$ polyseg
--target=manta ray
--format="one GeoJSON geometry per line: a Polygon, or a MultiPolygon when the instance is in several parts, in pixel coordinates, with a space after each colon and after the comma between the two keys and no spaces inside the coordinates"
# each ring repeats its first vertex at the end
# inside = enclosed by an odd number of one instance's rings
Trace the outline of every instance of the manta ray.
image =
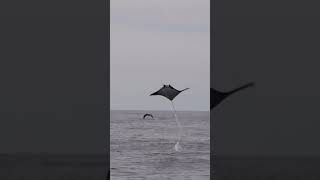
{"type": "Polygon", "coordinates": [[[180,145],[181,137],[181,133],[182,129],[179,121],[177,115],[173,101],[175,98],[177,96],[182,92],[191,88],[186,88],[182,90],[178,90],[174,88],[169,84],[167,85],[163,85],[163,87],[157,91],[151,94],[150,95],[150,96],[154,96],[157,95],[162,96],[170,100],[172,105],[172,109],[173,109],[176,122],[179,129],[178,138],[178,140],[174,147],[175,150],[179,152],[182,149],[180,145]]]}
{"type": "Polygon", "coordinates": [[[148,113],[144,115],[143,118],[144,119],[147,117],[151,117],[153,120],[153,115],[152,114],[148,114],[148,113]]]}
{"type": "Polygon", "coordinates": [[[233,90],[227,92],[223,92],[216,90],[212,88],[210,88],[210,95],[211,93],[210,100],[210,109],[214,109],[216,107],[224,100],[233,94],[239,91],[246,89],[255,85],[254,83],[249,83],[233,90]]]}
{"type": "Polygon", "coordinates": [[[149,95],[151,96],[158,95],[163,96],[167,98],[171,101],[173,101],[174,98],[182,92],[191,88],[186,88],[182,90],[178,90],[174,88],[169,84],[170,85],[163,85],[163,87],[157,91],[149,95]]]}

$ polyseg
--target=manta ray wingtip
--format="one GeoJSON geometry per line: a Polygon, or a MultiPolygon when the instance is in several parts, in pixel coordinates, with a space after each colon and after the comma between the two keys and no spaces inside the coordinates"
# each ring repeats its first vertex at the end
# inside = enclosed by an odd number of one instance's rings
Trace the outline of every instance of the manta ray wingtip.
{"type": "Polygon", "coordinates": [[[151,96],[156,95],[156,93],[153,93],[148,96],[151,96]]]}

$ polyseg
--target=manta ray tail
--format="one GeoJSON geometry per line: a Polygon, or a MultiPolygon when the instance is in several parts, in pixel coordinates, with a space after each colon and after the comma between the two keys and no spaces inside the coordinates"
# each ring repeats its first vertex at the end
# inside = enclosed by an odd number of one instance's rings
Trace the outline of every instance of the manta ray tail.
{"type": "Polygon", "coordinates": [[[227,93],[232,94],[241,90],[243,90],[249,87],[251,87],[255,85],[256,84],[252,82],[247,84],[246,84],[229,92],[227,93]]]}

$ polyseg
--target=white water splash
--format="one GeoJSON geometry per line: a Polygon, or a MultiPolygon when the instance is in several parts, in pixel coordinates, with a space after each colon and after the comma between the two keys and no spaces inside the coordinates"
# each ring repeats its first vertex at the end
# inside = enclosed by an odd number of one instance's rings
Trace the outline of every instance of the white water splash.
{"type": "Polygon", "coordinates": [[[174,147],[175,151],[180,152],[182,151],[182,148],[180,144],[179,145],[179,140],[175,145],[174,147]]]}
{"type": "Polygon", "coordinates": [[[181,136],[182,128],[178,118],[177,115],[173,101],[171,101],[173,110],[174,112],[175,120],[177,124],[178,128],[178,140],[174,147],[175,151],[180,152],[182,151],[182,148],[180,144],[181,138],[181,136]]]}

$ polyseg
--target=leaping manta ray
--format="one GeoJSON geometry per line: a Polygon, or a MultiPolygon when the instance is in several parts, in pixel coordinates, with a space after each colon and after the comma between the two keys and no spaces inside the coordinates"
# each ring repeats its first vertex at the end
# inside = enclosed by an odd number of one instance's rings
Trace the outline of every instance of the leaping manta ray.
{"type": "Polygon", "coordinates": [[[187,90],[191,88],[186,88],[182,90],[178,90],[174,88],[169,84],[170,85],[163,85],[163,87],[159,90],[151,94],[150,96],[159,95],[163,96],[167,98],[171,101],[173,101],[174,98],[182,92],[187,90]]]}
{"type": "Polygon", "coordinates": [[[151,117],[153,120],[153,115],[152,114],[148,114],[148,113],[144,115],[143,118],[144,119],[147,117],[151,117]]]}
{"type": "Polygon", "coordinates": [[[176,122],[179,129],[178,138],[178,140],[174,147],[174,148],[176,151],[180,151],[181,149],[180,143],[181,139],[181,131],[182,129],[179,121],[177,115],[173,101],[177,95],[178,95],[182,92],[187,90],[191,88],[186,88],[182,90],[178,90],[174,88],[169,84],[170,85],[163,85],[163,87],[157,91],[149,95],[152,96],[159,95],[164,97],[170,100],[172,105],[172,109],[173,109],[176,122]]]}
{"type": "Polygon", "coordinates": [[[210,92],[211,96],[210,97],[210,109],[213,109],[218,105],[224,100],[228,97],[237,92],[241,90],[243,90],[249,87],[251,87],[255,85],[254,83],[249,83],[230,91],[226,92],[221,92],[216,90],[212,88],[210,88],[210,92]]]}

